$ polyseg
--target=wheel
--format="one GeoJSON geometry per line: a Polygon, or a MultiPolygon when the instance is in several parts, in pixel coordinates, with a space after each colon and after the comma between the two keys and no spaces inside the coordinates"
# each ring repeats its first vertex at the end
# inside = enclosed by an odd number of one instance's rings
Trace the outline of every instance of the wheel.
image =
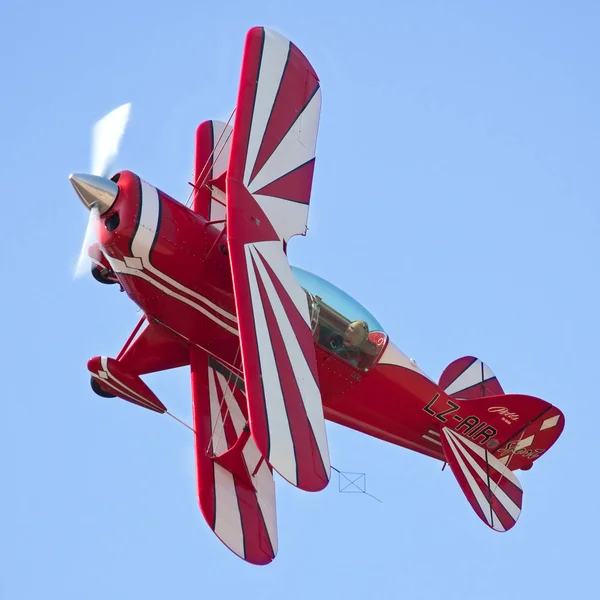
{"type": "Polygon", "coordinates": [[[101,397],[106,398],[113,398],[117,397],[115,395],[105,391],[100,385],[94,377],[91,377],[91,385],[92,389],[95,393],[101,397]]]}
{"type": "Polygon", "coordinates": [[[103,284],[114,284],[118,282],[114,279],[110,279],[104,274],[108,271],[101,269],[97,266],[93,266],[91,269],[91,273],[95,280],[103,284]]]}

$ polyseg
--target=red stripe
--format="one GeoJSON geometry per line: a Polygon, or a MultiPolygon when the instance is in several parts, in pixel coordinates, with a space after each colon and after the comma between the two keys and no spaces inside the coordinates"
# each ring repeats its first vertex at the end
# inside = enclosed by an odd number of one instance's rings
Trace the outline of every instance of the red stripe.
{"type": "Polygon", "coordinates": [[[467,356],[455,360],[449,364],[439,377],[439,386],[445,390],[463,373],[477,360],[475,357],[467,356]]]}
{"type": "Polygon", "coordinates": [[[299,343],[303,354],[310,369],[314,379],[318,387],[318,378],[313,336],[312,332],[293,301],[290,297],[286,289],[277,276],[271,266],[257,248],[255,248],[268,274],[270,279],[274,286],[299,343]]]}
{"type": "MultiPolygon", "coordinates": [[[[217,392],[221,389],[216,377],[216,373],[208,367],[205,354],[197,349],[192,348],[191,363],[192,396],[193,406],[193,422],[196,433],[195,442],[197,469],[198,497],[202,513],[211,529],[215,529],[216,505],[214,463],[207,454],[207,447],[211,439],[212,427],[210,408],[208,378],[214,377],[217,392]]],[[[256,496],[252,491],[239,485],[234,478],[245,541],[245,560],[255,564],[266,565],[273,560],[274,554],[256,496]]],[[[227,425],[225,434],[229,441],[230,429],[227,425]]]]}
{"type": "MultiPolygon", "coordinates": [[[[463,454],[459,454],[465,465],[465,467],[474,478],[476,483],[484,496],[487,504],[491,506],[495,513],[494,520],[496,516],[506,531],[510,529],[516,522],[493,491],[500,480],[500,487],[504,492],[512,491],[519,491],[519,494],[511,494],[507,493],[519,508],[521,508],[522,494],[514,484],[504,477],[483,459],[482,457],[475,453],[460,440],[453,439],[454,444],[463,448],[476,462],[483,469],[484,475],[484,479],[479,475],[463,454]],[[488,475],[489,473],[490,487],[488,487],[488,475]]],[[[468,483],[469,493],[465,491],[467,487],[460,482],[460,477],[457,475],[459,482],[469,501],[478,514],[481,516],[481,510],[478,502],[468,483]]],[[[461,465],[458,464],[462,476],[466,478],[461,465]]],[[[487,517],[491,518],[491,512],[486,508],[487,517]]],[[[484,518],[485,522],[489,523],[488,519],[484,518]]]]}
{"type": "Polygon", "coordinates": [[[206,219],[209,219],[210,209],[210,190],[201,183],[209,177],[212,178],[212,167],[214,157],[211,157],[213,146],[213,126],[212,121],[205,121],[198,126],[196,133],[195,165],[194,172],[194,182],[196,186],[193,190],[193,211],[206,219]]]}
{"type": "Polygon", "coordinates": [[[228,241],[230,249],[233,242],[240,242],[244,244],[248,241],[256,242],[267,241],[275,241],[280,239],[267,216],[256,200],[244,185],[228,178],[227,182],[228,190],[228,214],[235,206],[235,218],[227,218],[228,236],[228,241]]]}
{"type": "Polygon", "coordinates": [[[492,507],[497,517],[505,530],[509,530],[511,528],[515,525],[516,521],[509,513],[498,498],[492,494],[492,507]]]}
{"type": "Polygon", "coordinates": [[[523,493],[522,489],[517,486],[504,475],[496,470],[492,467],[490,467],[490,476],[496,485],[500,482],[499,486],[514,503],[521,508],[523,493]]]}
{"type": "MultiPolygon", "coordinates": [[[[486,507],[485,511],[487,516],[486,522],[492,527],[496,525],[497,517],[505,529],[508,529],[513,526],[515,521],[510,518],[510,516],[504,508],[500,504],[500,509],[498,509],[499,501],[491,492],[488,483],[487,476],[484,480],[475,471],[469,463],[465,461],[468,468],[475,480],[486,502],[486,507]],[[491,510],[493,509],[495,513],[493,516],[491,510]]],[[[493,484],[490,477],[490,483],[493,484]]],[[[475,498],[478,506],[479,504],[475,498]]]]}
{"type": "Polygon", "coordinates": [[[296,457],[297,477],[297,486],[308,491],[317,491],[323,489],[323,483],[328,481],[322,460],[302,399],[291,363],[272,307],[267,293],[258,273],[257,265],[254,265],[256,275],[267,322],[281,386],[296,457]]]}
{"type": "MultiPolygon", "coordinates": [[[[499,473],[490,465],[483,460],[483,468],[485,475],[484,479],[479,475],[473,471],[473,474],[486,500],[493,510],[495,514],[493,517],[494,521],[492,525],[496,526],[496,518],[499,520],[503,528],[507,530],[514,526],[516,521],[509,513],[500,500],[493,492],[496,487],[497,482],[500,480],[499,473]],[[488,484],[488,474],[489,476],[489,487],[488,484]]],[[[508,483],[514,488],[513,484],[504,477],[502,481],[508,483]]],[[[478,456],[475,458],[480,466],[482,458],[478,456]]],[[[467,448],[470,455],[473,456],[473,453],[467,448]]],[[[520,509],[520,502],[516,502],[517,505],[520,509]]],[[[502,483],[499,487],[504,490],[502,483]]]]}
{"type": "Polygon", "coordinates": [[[213,464],[207,454],[207,450],[211,437],[212,428],[211,424],[208,382],[209,370],[207,366],[206,355],[201,351],[192,346],[190,350],[192,401],[195,445],[198,494],[200,509],[210,527],[214,530],[215,524],[215,485],[213,464]]]}
{"type": "MultiPolygon", "coordinates": [[[[250,491],[245,487],[241,485],[234,478],[240,511],[242,518],[242,524],[245,537],[246,558],[256,564],[266,564],[272,560],[275,555],[258,500],[257,494],[250,491]]],[[[247,409],[244,395],[233,383],[227,383],[228,387],[233,393],[233,397],[229,396],[229,401],[237,403],[242,413],[247,420],[247,409]]],[[[242,452],[242,457],[250,473],[252,472],[246,458],[242,452]]],[[[228,421],[233,424],[230,409],[228,421]]],[[[247,444],[254,444],[253,440],[249,439],[247,444]]]]}
{"type": "Polygon", "coordinates": [[[256,494],[247,488],[240,485],[234,477],[235,486],[240,513],[244,538],[245,559],[255,564],[268,564],[274,557],[274,553],[262,515],[258,502],[256,494]]]}
{"type": "Polygon", "coordinates": [[[309,204],[310,200],[314,170],[315,160],[313,159],[273,181],[254,193],[293,201],[305,204],[309,204]]]}
{"type": "Polygon", "coordinates": [[[233,394],[243,416],[246,422],[248,420],[248,411],[246,397],[244,393],[236,385],[232,383],[231,386],[233,389],[233,394]]]}
{"type": "MultiPolygon", "coordinates": [[[[274,558],[273,550],[259,505],[256,493],[241,484],[234,475],[234,482],[241,519],[244,542],[245,559],[257,564],[266,564],[274,558]]],[[[227,447],[231,448],[239,437],[234,426],[230,408],[225,399],[221,406],[221,414],[224,424],[224,432],[227,442],[227,447]]],[[[215,381],[219,392],[219,404],[224,399],[218,375],[214,372],[215,381]]],[[[232,385],[226,382],[226,390],[232,390],[232,385]]],[[[235,398],[228,396],[228,402],[236,402],[235,398]]],[[[245,457],[242,453],[242,457],[248,469],[245,457]]],[[[220,432],[215,432],[217,438],[220,432]]]]}
{"type": "MultiPolygon", "coordinates": [[[[235,429],[228,404],[224,394],[228,393],[227,390],[231,390],[229,384],[225,381],[225,392],[223,392],[217,373],[213,371],[213,375],[215,380],[215,384],[217,391],[220,414],[223,424],[223,435],[225,435],[227,449],[231,448],[238,439],[238,435],[235,429]]],[[[219,439],[219,432],[215,431],[214,438],[219,439]]],[[[236,401],[229,397],[229,401],[236,401]]]]}
{"type": "Polygon", "coordinates": [[[290,129],[314,94],[319,84],[316,74],[308,61],[300,51],[294,45],[290,44],[290,52],[270,116],[250,179],[251,182],[265,164],[290,129]]]}
{"type": "Polygon", "coordinates": [[[263,42],[264,30],[260,27],[254,27],[247,33],[244,50],[234,123],[228,177],[242,182],[247,156],[249,137],[255,106],[255,99],[263,42]]]}
{"type": "Polygon", "coordinates": [[[232,271],[234,282],[236,309],[239,316],[240,330],[240,342],[242,350],[243,369],[245,376],[245,385],[250,415],[250,424],[252,435],[258,448],[262,455],[268,456],[269,448],[269,437],[264,392],[260,372],[259,354],[252,302],[260,302],[259,298],[252,299],[248,277],[244,247],[240,244],[231,244],[230,249],[232,264],[237,264],[238,268],[232,271]]]}
{"type": "Polygon", "coordinates": [[[472,469],[465,460],[463,456],[459,454],[456,440],[445,437],[446,432],[442,440],[446,457],[455,476],[466,498],[476,513],[485,523],[489,524],[489,509],[485,515],[469,482],[461,464],[458,459],[459,455],[465,465],[465,469],[473,475],[476,483],[481,480],[478,476],[473,473],[472,469]]]}
{"type": "MultiPolygon", "coordinates": [[[[469,447],[464,439],[454,432],[453,433],[454,435],[450,434],[450,436],[455,443],[459,448],[464,450],[470,457],[474,459],[479,467],[485,472],[486,472],[488,465],[484,457],[480,455],[469,447]]],[[[461,458],[468,463],[468,461],[465,456],[461,454],[461,458]]],[[[478,479],[480,477],[477,475],[478,479]]]]}

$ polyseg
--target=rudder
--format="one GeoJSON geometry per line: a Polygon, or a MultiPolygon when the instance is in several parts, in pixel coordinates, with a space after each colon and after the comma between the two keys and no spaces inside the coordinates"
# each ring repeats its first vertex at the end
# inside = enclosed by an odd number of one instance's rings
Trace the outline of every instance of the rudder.
{"type": "Polygon", "coordinates": [[[526,470],[532,467],[533,462],[549,450],[562,433],[565,421],[563,413],[555,406],[539,398],[522,394],[500,394],[496,395],[457,401],[462,412],[470,415],[453,428],[456,432],[485,446],[496,458],[508,466],[513,471],[519,469],[526,470]]]}

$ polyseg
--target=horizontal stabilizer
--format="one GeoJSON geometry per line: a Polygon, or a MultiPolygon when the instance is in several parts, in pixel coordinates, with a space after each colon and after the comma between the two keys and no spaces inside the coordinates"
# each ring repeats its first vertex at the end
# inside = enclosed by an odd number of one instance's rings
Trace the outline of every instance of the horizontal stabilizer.
{"type": "Polygon", "coordinates": [[[483,447],[458,434],[447,427],[443,427],[441,439],[445,457],[465,496],[479,517],[492,529],[501,532],[511,529],[515,524],[521,513],[523,492],[520,483],[512,471],[483,447]]]}

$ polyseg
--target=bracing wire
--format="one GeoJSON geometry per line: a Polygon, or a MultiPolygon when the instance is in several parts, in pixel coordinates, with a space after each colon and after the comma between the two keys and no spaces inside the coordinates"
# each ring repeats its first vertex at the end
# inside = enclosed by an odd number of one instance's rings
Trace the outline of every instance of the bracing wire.
{"type": "MultiPolygon", "coordinates": [[[[235,108],[234,108],[227,122],[226,126],[221,133],[211,152],[192,185],[192,189],[185,203],[186,206],[189,207],[195,191],[202,188],[206,184],[210,171],[210,165],[216,150],[219,145],[221,140],[235,113],[235,108]]],[[[232,134],[232,130],[228,132],[227,138],[220,148],[216,158],[217,160],[219,158],[232,134]]]]}

